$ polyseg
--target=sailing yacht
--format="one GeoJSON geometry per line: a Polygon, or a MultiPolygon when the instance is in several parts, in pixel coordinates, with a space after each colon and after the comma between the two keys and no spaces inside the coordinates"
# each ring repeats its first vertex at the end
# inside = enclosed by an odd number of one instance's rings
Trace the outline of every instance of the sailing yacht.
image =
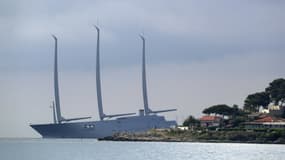
{"type": "Polygon", "coordinates": [[[96,64],[96,81],[97,93],[98,111],[100,120],[96,121],[85,120],[92,117],[68,118],[64,118],[61,113],[60,103],[59,88],[58,76],[57,47],[57,37],[53,35],[55,41],[54,60],[54,94],[53,113],[54,119],[53,123],[41,124],[34,124],[30,125],[33,129],[37,131],[43,138],[102,138],[114,135],[116,133],[128,132],[129,133],[146,131],[155,128],[168,128],[173,127],[177,125],[176,121],[167,121],[164,116],[156,115],[159,113],[165,112],[176,111],[176,109],[172,109],[155,111],[151,110],[148,104],[146,77],[145,42],[144,36],[140,36],[142,40],[143,44],[142,59],[142,85],[144,108],[139,110],[139,114],[135,116],[135,113],[111,114],[105,114],[103,108],[101,85],[100,72],[100,30],[98,26],[94,26],[97,32],[96,64]],[[86,121],[75,122],[78,120],[84,120],[86,121]]]}

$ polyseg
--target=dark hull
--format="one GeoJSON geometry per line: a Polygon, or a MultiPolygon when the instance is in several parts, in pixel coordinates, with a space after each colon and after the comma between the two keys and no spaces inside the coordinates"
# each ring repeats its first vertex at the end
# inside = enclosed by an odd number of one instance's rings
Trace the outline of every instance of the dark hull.
{"type": "Polygon", "coordinates": [[[120,118],[113,120],[96,121],[82,122],[71,123],[53,124],[39,124],[31,125],[31,127],[37,131],[44,138],[102,138],[106,137],[111,136],[116,133],[129,132],[127,133],[141,132],[149,130],[155,128],[169,128],[177,125],[175,121],[166,121],[163,116],[152,115],[148,116],[136,116],[130,117],[120,118]]]}

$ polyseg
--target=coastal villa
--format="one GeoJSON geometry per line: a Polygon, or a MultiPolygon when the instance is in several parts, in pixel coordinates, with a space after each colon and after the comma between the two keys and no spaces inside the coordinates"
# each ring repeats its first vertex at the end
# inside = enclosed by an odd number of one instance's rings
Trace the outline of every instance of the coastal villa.
{"type": "Polygon", "coordinates": [[[283,114],[285,110],[285,106],[281,105],[276,105],[272,103],[270,104],[266,107],[267,108],[261,107],[259,108],[259,112],[257,113],[266,114],[270,114],[271,116],[275,116],[279,117],[283,115],[281,114],[283,114]]]}
{"type": "Polygon", "coordinates": [[[259,113],[265,114],[269,114],[270,112],[269,107],[268,109],[261,106],[259,109],[259,113]]]}
{"type": "Polygon", "coordinates": [[[254,120],[256,121],[248,122],[244,123],[245,127],[245,128],[250,129],[267,128],[285,128],[285,119],[273,117],[271,116],[267,116],[265,117],[260,119],[254,120]]]}
{"type": "Polygon", "coordinates": [[[282,114],[283,114],[285,110],[284,111],[284,106],[274,105],[272,105],[268,107],[269,113],[270,115],[275,116],[282,116],[282,114]]]}
{"type": "Polygon", "coordinates": [[[186,131],[189,130],[189,127],[187,126],[179,126],[176,128],[182,131],[186,131]]]}
{"type": "Polygon", "coordinates": [[[222,117],[216,116],[207,115],[205,116],[204,116],[199,119],[200,121],[200,125],[203,127],[219,127],[222,123],[223,120],[222,117]]]}

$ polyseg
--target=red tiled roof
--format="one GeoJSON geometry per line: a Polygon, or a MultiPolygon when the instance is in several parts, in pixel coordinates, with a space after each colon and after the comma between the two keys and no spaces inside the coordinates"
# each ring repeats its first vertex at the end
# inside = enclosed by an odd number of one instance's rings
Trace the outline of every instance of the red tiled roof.
{"type": "Polygon", "coordinates": [[[221,117],[215,116],[204,116],[200,118],[200,121],[213,121],[219,119],[221,119],[221,117]]]}
{"type": "Polygon", "coordinates": [[[271,117],[269,116],[264,118],[256,120],[254,121],[256,122],[273,122],[275,120],[271,117]]]}

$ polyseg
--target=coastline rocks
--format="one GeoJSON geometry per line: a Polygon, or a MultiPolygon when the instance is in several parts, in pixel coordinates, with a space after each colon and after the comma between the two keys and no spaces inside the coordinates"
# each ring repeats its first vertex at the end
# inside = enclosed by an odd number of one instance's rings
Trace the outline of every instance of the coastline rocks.
{"type": "Polygon", "coordinates": [[[151,130],[147,132],[135,133],[118,133],[112,136],[103,138],[98,140],[113,141],[137,141],[160,142],[194,142],[217,143],[259,143],[264,144],[262,143],[271,144],[285,144],[285,138],[282,134],[278,135],[275,133],[276,131],[259,132],[249,131],[251,132],[245,131],[205,131],[201,132],[197,131],[182,131],[173,129],[175,130],[151,130]]]}

